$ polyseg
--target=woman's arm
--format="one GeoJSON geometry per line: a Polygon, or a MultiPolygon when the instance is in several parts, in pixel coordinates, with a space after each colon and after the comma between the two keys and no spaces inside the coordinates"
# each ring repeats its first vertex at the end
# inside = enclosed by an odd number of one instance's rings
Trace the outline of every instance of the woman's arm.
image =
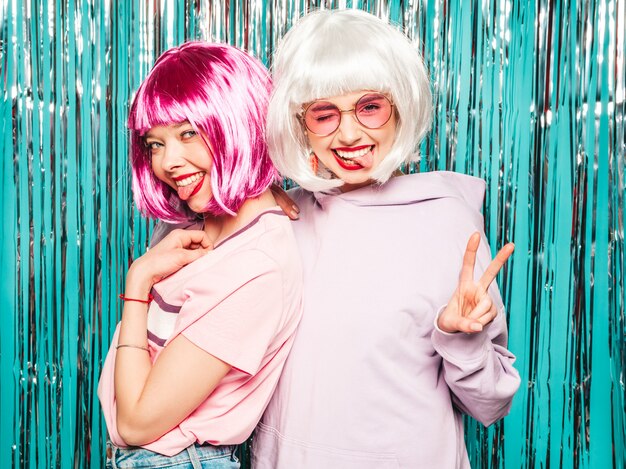
{"type": "Polygon", "coordinates": [[[163,350],[154,366],[151,365],[146,353],[136,349],[128,348],[118,349],[115,373],[115,383],[117,407],[117,425],[119,434],[128,445],[137,446],[152,442],[180,423],[206,399],[232,367],[199,348],[180,334],[163,350]]]}
{"type": "MultiPolygon", "coordinates": [[[[147,304],[134,301],[126,301],[122,316],[115,367],[115,386],[118,432],[128,445],[142,445],[151,442],[178,424],[204,401],[230,369],[229,365],[200,349],[183,336],[176,337],[162,352],[153,367],[147,350],[140,349],[147,346],[147,304]]],[[[129,270],[126,281],[125,298],[146,299],[154,283],[205,254],[211,245],[204,231],[175,230],[143,256],[135,261],[129,270]]]]}
{"type": "MultiPolygon", "coordinates": [[[[451,392],[454,403],[462,411],[470,415],[487,426],[506,415],[511,405],[512,399],[520,383],[520,376],[513,366],[516,357],[507,349],[507,328],[503,311],[496,306],[489,292],[489,287],[513,251],[513,245],[509,243],[500,250],[478,281],[474,282],[474,271],[480,240],[479,234],[475,233],[469,240],[463,260],[458,286],[449,302],[437,319],[437,328],[432,334],[433,347],[443,359],[443,376],[451,392]]],[[[489,258],[489,250],[483,246],[479,255],[484,266],[489,258]]]]}

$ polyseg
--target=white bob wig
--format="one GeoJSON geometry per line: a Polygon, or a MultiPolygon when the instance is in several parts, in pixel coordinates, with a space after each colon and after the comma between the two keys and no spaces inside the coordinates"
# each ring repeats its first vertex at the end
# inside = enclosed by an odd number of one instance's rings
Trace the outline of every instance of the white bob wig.
{"type": "Polygon", "coordinates": [[[372,179],[383,184],[402,164],[415,159],[418,144],[430,128],[432,112],[432,100],[428,77],[417,47],[403,34],[384,20],[360,10],[324,10],[310,13],[299,20],[279,43],[272,67],[274,90],[269,104],[267,122],[267,138],[271,158],[281,174],[293,180],[306,190],[322,191],[343,185],[341,180],[323,178],[313,172],[310,163],[311,150],[300,117],[304,105],[318,99],[337,96],[362,90],[379,91],[390,97],[394,105],[397,121],[396,134],[392,149],[372,174],[372,179]]]}

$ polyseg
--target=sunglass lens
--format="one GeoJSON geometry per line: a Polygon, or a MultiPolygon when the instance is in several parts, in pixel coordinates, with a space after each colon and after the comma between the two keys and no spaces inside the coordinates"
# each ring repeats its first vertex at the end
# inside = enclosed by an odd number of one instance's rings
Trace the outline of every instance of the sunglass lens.
{"type": "Polygon", "coordinates": [[[373,129],[381,127],[391,118],[392,106],[388,99],[384,95],[378,94],[367,94],[360,98],[355,107],[356,116],[359,122],[366,127],[373,129]]]}
{"type": "Polygon", "coordinates": [[[338,108],[333,103],[322,101],[317,101],[307,108],[304,118],[306,126],[312,133],[319,135],[328,135],[335,131],[340,124],[341,114],[338,108]]]}

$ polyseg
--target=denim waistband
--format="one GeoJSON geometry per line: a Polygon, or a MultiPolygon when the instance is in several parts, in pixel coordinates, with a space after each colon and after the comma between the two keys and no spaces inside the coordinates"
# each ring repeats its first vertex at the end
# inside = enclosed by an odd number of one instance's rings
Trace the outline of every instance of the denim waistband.
{"type": "Polygon", "coordinates": [[[120,448],[108,441],[106,450],[107,466],[113,469],[143,467],[165,468],[187,464],[196,469],[201,469],[205,467],[213,467],[217,469],[234,469],[239,468],[239,461],[236,455],[237,445],[229,445],[214,446],[209,444],[193,444],[174,456],[167,456],[139,447],[120,448]]]}

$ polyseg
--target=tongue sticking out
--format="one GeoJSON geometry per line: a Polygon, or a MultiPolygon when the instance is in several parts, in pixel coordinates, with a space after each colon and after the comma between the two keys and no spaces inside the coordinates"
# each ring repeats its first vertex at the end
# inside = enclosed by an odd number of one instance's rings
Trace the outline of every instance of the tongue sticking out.
{"type": "Polygon", "coordinates": [[[365,169],[368,169],[372,167],[373,161],[373,156],[371,151],[365,155],[361,157],[354,158],[351,160],[357,163],[365,169]]]}
{"type": "Polygon", "coordinates": [[[181,200],[185,201],[189,199],[194,194],[199,191],[205,179],[204,174],[199,180],[193,183],[177,188],[178,195],[181,200]]]}
{"type": "Polygon", "coordinates": [[[339,164],[345,169],[355,170],[358,169],[370,169],[373,164],[373,157],[371,149],[365,155],[357,157],[351,158],[342,158],[335,152],[335,156],[339,164]]]}

